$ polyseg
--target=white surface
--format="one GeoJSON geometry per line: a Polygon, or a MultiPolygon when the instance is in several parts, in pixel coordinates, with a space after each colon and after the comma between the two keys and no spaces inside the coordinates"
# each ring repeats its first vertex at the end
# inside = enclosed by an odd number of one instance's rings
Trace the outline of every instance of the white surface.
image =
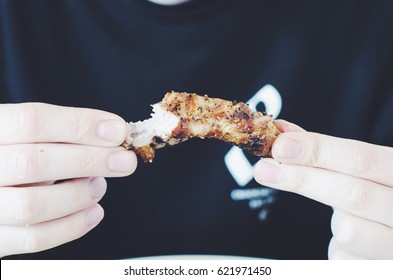
{"type": "Polygon", "coordinates": [[[130,259],[133,260],[248,260],[261,260],[261,258],[246,257],[242,256],[220,255],[204,255],[202,254],[198,255],[188,254],[185,254],[181,255],[168,255],[154,256],[135,258],[130,259]]]}

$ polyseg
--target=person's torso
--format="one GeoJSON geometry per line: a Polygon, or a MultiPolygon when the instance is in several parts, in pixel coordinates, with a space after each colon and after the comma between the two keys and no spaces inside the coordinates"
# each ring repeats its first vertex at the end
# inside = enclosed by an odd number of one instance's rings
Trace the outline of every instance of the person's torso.
{"type": "MultiPolygon", "coordinates": [[[[308,130],[389,145],[393,144],[393,133],[382,129],[391,114],[392,88],[389,77],[393,64],[390,14],[393,8],[389,1],[379,1],[376,5],[363,1],[198,1],[174,7],[163,7],[140,0],[109,1],[1,1],[1,50],[0,102],[38,101],[70,106],[90,107],[114,112],[130,122],[149,117],[150,105],[161,100],[167,91],[183,91],[247,102],[257,109],[298,124],[308,130]]],[[[168,254],[211,254],[242,255],[275,258],[326,258],[330,232],[330,208],[299,196],[275,191],[257,184],[252,177],[252,166],[259,160],[225,143],[212,140],[190,140],[179,145],[157,151],[155,160],[150,165],[140,161],[136,173],[126,178],[110,179],[108,193],[102,201],[107,216],[98,227],[81,239],[48,251],[25,256],[29,258],[119,258],[168,254]]]]}

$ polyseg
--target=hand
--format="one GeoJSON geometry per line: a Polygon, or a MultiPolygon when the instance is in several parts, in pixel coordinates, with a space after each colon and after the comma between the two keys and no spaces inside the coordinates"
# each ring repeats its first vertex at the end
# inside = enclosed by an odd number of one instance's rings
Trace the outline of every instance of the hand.
{"type": "Polygon", "coordinates": [[[39,103],[26,103],[22,104],[0,104],[0,256],[41,251],[70,241],[82,236],[97,225],[103,217],[103,209],[97,203],[106,192],[106,182],[103,177],[127,176],[135,170],[137,162],[134,153],[119,147],[126,137],[127,130],[125,121],[113,114],[97,110],[65,107],[39,103]]]}
{"type": "Polygon", "coordinates": [[[393,148],[374,145],[358,141],[338,138],[305,131],[298,126],[282,121],[275,121],[282,133],[274,143],[272,153],[274,159],[264,159],[259,162],[255,170],[255,179],[260,183],[275,188],[300,194],[333,207],[334,211],[331,223],[333,235],[329,247],[328,255],[330,259],[393,259],[393,148]]]}

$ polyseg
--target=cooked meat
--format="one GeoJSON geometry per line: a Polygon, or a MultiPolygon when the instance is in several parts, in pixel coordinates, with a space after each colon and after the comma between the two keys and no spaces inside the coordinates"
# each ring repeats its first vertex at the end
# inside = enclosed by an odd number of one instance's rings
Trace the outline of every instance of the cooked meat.
{"type": "Polygon", "coordinates": [[[241,102],[232,102],[221,99],[187,93],[170,92],[166,94],[162,102],[153,105],[153,112],[150,119],[133,123],[129,122],[130,129],[128,137],[122,146],[129,148],[136,152],[145,162],[152,161],[155,156],[155,150],[170,145],[174,145],[194,137],[205,138],[213,138],[225,141],[235,145],[257,156],[266,157],[271,157],[271,147],[274,141],[280,132],[273,123],[272,116],[259,112],[254,112],[245,104],[241,102]]]}

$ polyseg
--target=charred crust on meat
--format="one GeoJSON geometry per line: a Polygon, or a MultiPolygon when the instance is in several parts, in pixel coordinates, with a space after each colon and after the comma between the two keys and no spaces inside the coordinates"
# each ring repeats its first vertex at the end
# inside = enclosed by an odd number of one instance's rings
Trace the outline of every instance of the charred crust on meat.
{"type": "Polygon", "coordinates": [[[157,144],[163,144],[164,142],[164,141],[161,137],[157,136],[154,136],[153,138],[153,142],[157,144]]]}
{"type": "Polygon", "coordinates": [[[139,154],[140,154],[144,161],[151,161],[154,157],[154,150],[169,145],[174,145],[178,143],[194,137],[205,138],[215,138],[236,145],[245,150],[257,156],[271,157],[271,145],[280,133],[278,129],[274,126],[272,116],[268,115],[264,112],[254,112],[249,106],[242,102],[235,101],[228,101],[216,98],[210,98],[206,95],[201,96],[193,93],[178,93],[173,91],[166,94],[160,105],[165,111],[172,114],[178,118],[178,122],[175,128],[168,131],[168,135],[163,138],[156,136],[152,137],[151,142],[145,147],[135,147],[130,143],[124,143],[123,147],[129,147],[139,154]]]}
{"type": "Polygon", "coordinates": [[[179,139],[184,138],[188,136],[189,131],[187,127],[187,121],[183,118],[181,118],[177,126],[172,132],[172,137],[175,138],[179,139]]]}
{"type": "Polygon", "coordinates": [[[243,111],[242,118],[242,119],[247,120],[251,117],[250,116],[248,113],[244,112],[243,111]]]}

